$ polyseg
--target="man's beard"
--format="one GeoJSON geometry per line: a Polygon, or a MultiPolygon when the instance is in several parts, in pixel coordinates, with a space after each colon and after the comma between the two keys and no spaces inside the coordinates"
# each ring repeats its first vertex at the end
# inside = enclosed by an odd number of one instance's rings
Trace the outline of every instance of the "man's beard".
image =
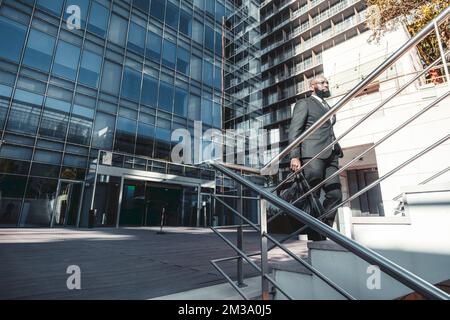
{"type": "Polygon", "coordinates": [[[326,98],[330,97],[331,96],[331,92],[328,90],[329,91],[325,91],[317,90],[316,93],[317,96],[323,99],[326,98]]]}

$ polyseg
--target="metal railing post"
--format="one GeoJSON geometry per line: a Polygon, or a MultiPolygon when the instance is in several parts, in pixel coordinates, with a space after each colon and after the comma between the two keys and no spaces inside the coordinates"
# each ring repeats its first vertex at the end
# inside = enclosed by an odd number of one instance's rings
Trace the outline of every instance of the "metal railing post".
{"type": "Polygon", "coordinates": [[[448,85],[450,89],[450,77],[448,68],[446,60],[441,37],[439,33],[439,27],[437,21],[434,21],[434,27],[439,48],[440,54],[441,56],[447,82],[447,87],[448,85]]]}
{"type": "Polygon", "coordinates": [[[268,252],[267,237],[265,236],[267,232],[267,228],[266,201],[260,197],[259,204],[260,225],[261,247],[261,280],[262,296],[262,300],[269,300],[269,283],[265,275],[268,274],[268,252]]]}
{"type": "MultiPolygon", "coordinates": [[[[244,279],[243,270],[243,258],[239,257],[237,261],[237,276],[238,286],[241,287],[245,287],[246,285],[244,282],[243,277],[244,279]]],[[[242,228],[243,223],[242,218],[238,217],[238,223],[236,223],[240,226],[237,228],[237,246],[242,252],[243,248],[243,226],[242,228]]],[[[242,189],[242,185],[238,184],[237,191],[238,191],[239,199],[237,199],[237,212],[243,214],[243,208],[242,189]]]]}

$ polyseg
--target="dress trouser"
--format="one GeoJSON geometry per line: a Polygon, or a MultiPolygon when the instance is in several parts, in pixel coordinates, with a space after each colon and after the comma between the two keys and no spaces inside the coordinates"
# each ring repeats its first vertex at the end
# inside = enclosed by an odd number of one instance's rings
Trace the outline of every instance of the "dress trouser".
{"type": "MultiPolygon", "coordinates": [[[[303,173],[310,187],[314,187],[329,177],[338,170],[338,155],[333,151],[329,157],[325,159],[316,159],[314,160],[304,168],[303,173]]],[[[321,189],[324,189],[325,197],[322,206],[324,210],[321,214],[326,212],[333,207],[342,201],[341,183],[338,174],[328,181],[320,188],[313,193],[313,194],[319,204],[320,200],[321,189]]],[[[334,212],[329,214],[323,221],[331,227],[333,224],[337,209],[334,212]]],[[[325,238],[317,234],[318,233],[309,231],[308,235],[311,240],[320,240],[325,238]]],[[[302,158],[302,165],[307,162],[312,158],[302,158]]]]}

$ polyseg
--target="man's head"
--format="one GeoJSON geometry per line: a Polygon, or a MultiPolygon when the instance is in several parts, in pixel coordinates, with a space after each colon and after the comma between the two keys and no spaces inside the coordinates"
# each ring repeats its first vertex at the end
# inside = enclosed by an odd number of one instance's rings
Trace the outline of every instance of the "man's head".
{"type": "Polygon", "coordinates": [[[322,75],[316,77],[311,80],[310,86],[310,90],[319,97],[322,98],[326,98],[330,97],[331,93],[330,93],[328,80],[323,76],[322,75]]]}

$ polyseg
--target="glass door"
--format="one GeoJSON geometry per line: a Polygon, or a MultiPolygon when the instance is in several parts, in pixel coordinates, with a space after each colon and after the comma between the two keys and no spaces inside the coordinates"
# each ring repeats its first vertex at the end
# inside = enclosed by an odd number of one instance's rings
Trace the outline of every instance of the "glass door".
{"type": "Polygon", "coordinates": [[[59,183],[57,196],[55,200],[55,205],[53,213],[52,226],[76,226],[79,214],[81,203],[82,197],[83,183],[79,182],[76,182],[60,180],[59,183]]]}

